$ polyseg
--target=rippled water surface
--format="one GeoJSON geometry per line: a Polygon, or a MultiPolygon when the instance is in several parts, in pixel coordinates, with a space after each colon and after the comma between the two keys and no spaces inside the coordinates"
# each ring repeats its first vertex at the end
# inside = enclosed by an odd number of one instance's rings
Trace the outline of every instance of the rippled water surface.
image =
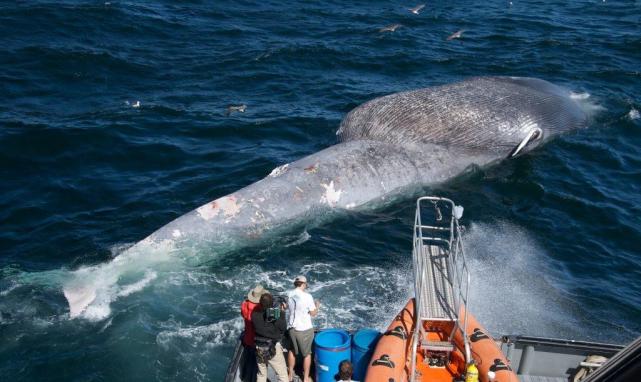
{"type": "Polygon", "coordinates": [[[312,293],[324,302],[317,326],[385,327],[391,316],[412,295],[410,254],[413,201],[411,195],[382,210],[349,214],[321,226],[275,239],[263,246],[212,257],[201,264],[170,263],[142,270],[112,295],[110,309],[94,316],[71,319],[61,287],[73,269],[106,263],[162,225],[200,205],[256,181],[276,167],[333,144],[340,119],[356,105],[380,95],[460,80],[475,75],[535,76],[566,86],[595,106],[589,128],[558,139],[526,155],[491,168],[473,171],[431,192],[448,197],[465,206],[465,241],[473,273],[473,310],[491,331],[625,343],[641,333],[641,98],[641,4],[637,1],[488,1],[430,2],[418,16],[406,11],[415,3],[399,2],[202,2],[71,1],[0,2],[0,374],[11,380],[221,380],[242,324],[237,307],[249,288],[259,281],[274,291],[285,289],[296,274],[307,274],[312,293]],[[247,104],[246,112],[225,115],[227,104],[247,104]],[[403,24],[394,33],[380,33],[378,29],[394,23],[403,24]],[[457,30],[464,30],[461,39],[445,40],[457,30]]]}

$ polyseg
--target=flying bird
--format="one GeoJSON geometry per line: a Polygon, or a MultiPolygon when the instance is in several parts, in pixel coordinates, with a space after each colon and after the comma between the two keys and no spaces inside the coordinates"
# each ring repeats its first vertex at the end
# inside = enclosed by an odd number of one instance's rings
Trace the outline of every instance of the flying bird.
{"type": "Polygon", "coordinates": [[[379,32],[393,32],[397,29],[403,25],[400,24],[391,24],[391,25],[384,27],[379,30],[379,32]]]}
{"type": "Polygon", "coordinates": [[[422,4],[418,5],[413,8],[409,8],[408,10],[412,13],[418,15],[421,10],[425,7],[425,4],[422,4]]]}
{"type": "Polygon", "coordinates": [[[459,38],[461,38],[465,30],[460,30],[452,34],[448,37],[447,38],[448,41],[459,38]]]}

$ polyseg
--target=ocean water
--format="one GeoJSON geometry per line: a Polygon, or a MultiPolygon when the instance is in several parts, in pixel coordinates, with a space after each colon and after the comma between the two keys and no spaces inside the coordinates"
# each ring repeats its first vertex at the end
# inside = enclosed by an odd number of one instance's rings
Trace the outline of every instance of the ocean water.
{"type": "Polygon", "coordinates": [[[143,270],[111,295],[110,308],[92,316],[71,319],[61,287],[74,269],[107,263],[160,226],[202,204],[261,179],[275,167],[333,145],[340,120],[352,108],[379,95],[451,82],[477,75],[534,76],[563,85],[594,106],[589,128],[557,139],[531,153],[488,169],[477,169],[426,194],[446,195],[465,207],[465,243],[473,274],[472,310],[494,334],[522,334],[625,343],[641,334],[641,3],[637,1],[485,1],[429,2],[418,16],[406,10],[416,3],[372,1],[347,2],[243,1],[232,3],[194,1],[0,1],[0,374],[8,380],[69,381],[129,380],[190,381],[221,380],[242,325],[238,310],[243,297],[257,281],[275,291],[287,289],[296,274],[308,275],[312,294],[323,301],[317,326],[384,327],[411,294],[411,242],[414,202],[410,195],[379,211],[352,213],[314,229],[297,231],[259,247],[241,250],[197,264],[171,263],[143,270]],[[246,112],[225,115],[227,104],[247,104],[246,112]],[[378,29],[394,23],[403,24],[394,33],[381,33],[378,29]],[[464,30],[461,39],[445,40],[457,30],[464,30]]]}

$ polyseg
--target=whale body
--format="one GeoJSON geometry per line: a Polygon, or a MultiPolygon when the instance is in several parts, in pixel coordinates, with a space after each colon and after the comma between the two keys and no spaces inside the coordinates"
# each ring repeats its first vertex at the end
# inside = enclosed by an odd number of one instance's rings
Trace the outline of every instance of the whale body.
{"type": "Polygon", "coordinates": [[[123,274],[177,256],[190,257],[219,248],[220,252],[258,243],[265,238],[287,232],[296,226],[315,226],[340,212],[355,209],[373,208],[413,188],[440,184],[455,177],[471,166],[486,166],[531,150],[554,136],[586,126],[588,117],[567,90],[540,79],[518,77],[475,77],[457,83],[392,94],[374,99],[354,109],[343,119],[337,132],[339,143],[291,163],[279,166],[263,179],[237,191],[208,203],[170,222],[107,264],[79,269],[63,289],[70,306],[70,316],[75,317],[99,307],[104,310],[118,293],[112,292],[123,274]]]}

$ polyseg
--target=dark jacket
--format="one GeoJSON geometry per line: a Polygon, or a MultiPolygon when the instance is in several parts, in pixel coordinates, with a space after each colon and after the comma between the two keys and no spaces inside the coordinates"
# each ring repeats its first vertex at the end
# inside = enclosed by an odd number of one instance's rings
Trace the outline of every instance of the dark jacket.
{"type": "Polygon", "coordinates": [[[252,322],[255,330],[256,336],[266,337],[280,341],[287,328],[287,325],[285,319],[285,312],[281,311],[280,319],[272,322],[267,322],[265,312],[259,307],[257,307],[252,314],[252,322]]]}

